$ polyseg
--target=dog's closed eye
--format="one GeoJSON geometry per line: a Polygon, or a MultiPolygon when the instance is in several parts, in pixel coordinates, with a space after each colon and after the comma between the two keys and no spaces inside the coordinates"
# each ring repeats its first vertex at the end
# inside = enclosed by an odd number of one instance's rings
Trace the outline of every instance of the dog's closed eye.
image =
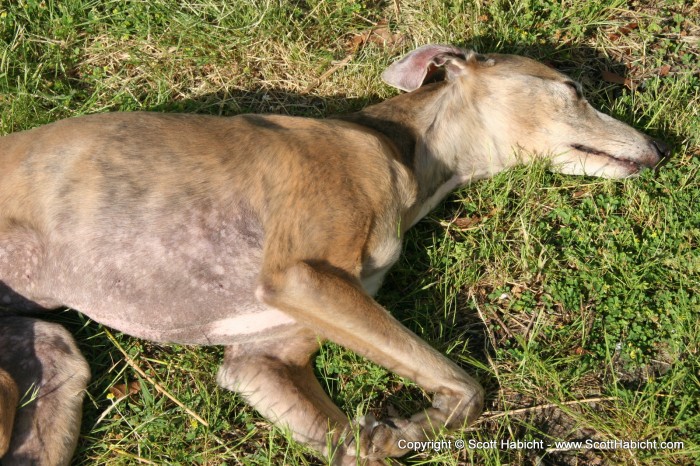
{"type": "Polygon", "coordinates": [[[564,81],[564,84],[568,86],[571,90],[573,90],[578,100],[583,98],[583,94],[581,88],[579,84],[573,81],[564,81]]]}

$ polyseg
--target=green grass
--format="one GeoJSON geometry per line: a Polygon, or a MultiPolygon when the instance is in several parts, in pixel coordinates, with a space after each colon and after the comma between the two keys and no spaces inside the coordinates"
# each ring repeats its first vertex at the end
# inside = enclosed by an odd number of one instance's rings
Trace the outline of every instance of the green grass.
{"type": "MultiPolygon", "coordinates": [[[[488,389],[487,412],[473,428],[446,438],[470,440],[648,440],[685,442],[682,450],[571,450],[567,451],[480,449],[419,453],[402,460],[409,464],[595,464],[690,465],[700,459],[700,207],[700,114],[700,7],[697,2],[652,0],[603,2],[586,0],[357,2],[347,0],[263,1],[186,0],[182,1],[0,0],[0,133],[5,134],[74,115],[120,110],[181,111],[232,115],[243,112],[273,112],[317,117],[351,111],[396,93],[379,81],[379,73],[395,56],[423,43],[453,43],[486,51],[526,54],[553,64],[582,82],[591,101],[599,108],[673,145],[672,158],[657,173],[617,182],[553,175],[541,165],[516,169],[459,191],[409,233],[402,259],[389,276],[377,299],[412,330],[475,374],[488,389]],[[630,79],[635,91],[601,79],[603,69],[630,79]]],[[[73,330],[93,369],[76,464],[319,464],[310,452],[270,425],[234,395],[216,387],[214,377],[222,349],[158,346],[117,334],[112,341],[104,329],[71,311],[57,317],[73,330]],[[138,392],[123,400],[109,395],[110,386],[135,380],[141,382],[138,392]],[[125,362],[123,348],[147,378],[125,362]],[[178,400],[189,412],[161,393],[154,382],[178,400]]],[[[318,373],[334,401],[352,417],[364,414],[413,413],[426,403],[420,388],[330,343],[317,355],[318,373]]]]}

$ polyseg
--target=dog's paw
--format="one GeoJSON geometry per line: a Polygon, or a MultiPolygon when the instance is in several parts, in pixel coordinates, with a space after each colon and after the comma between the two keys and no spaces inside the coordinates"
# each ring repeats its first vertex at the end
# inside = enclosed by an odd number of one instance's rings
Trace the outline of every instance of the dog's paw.
{"type": "MultiPolygon", "coordinates": [[[[362,460],[378,461],[390,457],[397,457],[402,456],[410,451],[406,446],[408,442],[425,437],[419,425],[406,419],[394,418],[388,418],[379,422],[373,415],[367,415],[358,419],[356,435],[347,447],[348,454],[355,454],[361,461],[357,464],[363,464],[362,460]]],[[[390,464],[388,463],[375,463],[379,464],[390,464]]]]}

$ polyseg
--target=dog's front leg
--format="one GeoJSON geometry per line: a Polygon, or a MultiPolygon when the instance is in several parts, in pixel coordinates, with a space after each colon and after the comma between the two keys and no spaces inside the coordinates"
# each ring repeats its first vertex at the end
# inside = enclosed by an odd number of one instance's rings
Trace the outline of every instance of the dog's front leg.
{"type": "Polygon", "coordinates": [[[360,454],[367,458],[381,458],[389,456],[399,456],[406,453],[405,444],[399,440],[414,441],[429,438],[443,427],[454,429],[474,421],[482,411],[484,395],[483,388],[460,368],[403,326],[361,289],[358,282],[303,262],[297,263],[274,272],[264,272],[257,296],[267,304],[283,310],[324,337],[360,354],[404,377],[411,379],[426,390],[435,394],[432,407],[406,420],[391,419],[384,422],[366,422],[360,437],[360,454]]]}

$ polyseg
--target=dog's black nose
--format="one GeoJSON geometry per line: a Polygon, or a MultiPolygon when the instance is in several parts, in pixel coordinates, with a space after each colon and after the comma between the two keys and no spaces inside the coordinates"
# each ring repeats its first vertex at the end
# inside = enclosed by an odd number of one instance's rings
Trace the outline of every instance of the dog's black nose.
{"type": "Polygon", "coordinates": [[[651,140],[651,145],[655,148],[658,153],[659,157],[667,157],[670,153],[670,147],[664,142],[660,140],[654,139],[651,140]]]}

